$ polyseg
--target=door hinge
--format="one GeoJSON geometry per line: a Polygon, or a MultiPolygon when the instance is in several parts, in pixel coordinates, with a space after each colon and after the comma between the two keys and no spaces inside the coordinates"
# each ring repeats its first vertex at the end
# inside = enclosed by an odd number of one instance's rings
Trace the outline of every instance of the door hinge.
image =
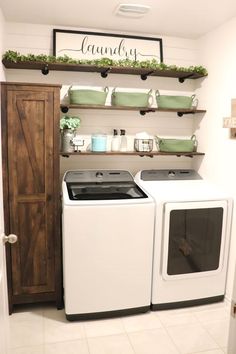
{"type": "Polygon", "coordinates": [[[236,318],[236,304],[233,300],[231,303],[231,317],[236,318]]]}

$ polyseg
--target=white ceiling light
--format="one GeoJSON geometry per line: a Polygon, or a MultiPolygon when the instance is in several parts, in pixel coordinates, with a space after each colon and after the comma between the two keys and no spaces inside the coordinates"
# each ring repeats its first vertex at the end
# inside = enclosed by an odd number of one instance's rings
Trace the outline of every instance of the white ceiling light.
{"type": "Polygon", "coordinates": [[[141,17],[145,15],[150,9],[150,6],[143,5],[137,4],[119,4],[117,8],[116,9],[115,14],[119,16],[132,17],[141,17]]]}

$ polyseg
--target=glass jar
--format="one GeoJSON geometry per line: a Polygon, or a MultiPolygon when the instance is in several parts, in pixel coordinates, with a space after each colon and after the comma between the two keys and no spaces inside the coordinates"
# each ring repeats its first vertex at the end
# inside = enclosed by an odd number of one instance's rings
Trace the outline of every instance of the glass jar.
{"type": "Polygon", "coordinates": [[[105,134],[93,134],[91,138],[91,151],[96,152],[106,152],[107,150],[107,135],[105,134]]]}

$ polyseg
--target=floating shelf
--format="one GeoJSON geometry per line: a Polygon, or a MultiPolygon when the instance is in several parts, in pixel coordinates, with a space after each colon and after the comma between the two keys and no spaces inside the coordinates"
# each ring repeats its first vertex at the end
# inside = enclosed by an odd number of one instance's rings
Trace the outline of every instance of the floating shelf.
{"type": "Polygon", "coordinates": [[[185,79],[196,79],[207,76],[194,72],[185,71],[167,70],[157,70],[145,68],[125,67],[104,67],[92,65],[75,64],[63,63],[54,63],[32,62],[17,62],[17,63],[3,59],[2,62],[5,67],[9,69],[20,69],[41,70],[44,75],[48,74],[50,70],[57,71],[63,71],[86,72],[93,72],[100,73],[102,77],[107,77],[108,74],[118,74],[135,75],[139,75],[142,80],[146,80],[148,76],[157,76],[162,77],[177,78],[180,82],[184,82],[185,79]]]}
{"type": "MultiPolygon", "coordinates": [[[[181,83],[185,81],[185,79],[199,79],[207,76],[196,72],[169,70],[155,70],[144,68],[122,67],[104,67],[92,65],[73,64],[63,63],[24,62],[17,62],[17,63],[3,59],[2,62],[6,69],[18,69],[41,70],[42,74],[47,75],[50,70],[55,71],[89,72],[100,73],[103,78],[107,77],[108,74],[118,74],[135,75],[140,76],[142,80],[146,80],[148,76],[173,78],[177,78],[181,83]]],[[[141,115],[151,112],[176,112],[180,117],[186,114],[205,113],[207,110],[189,109],[168,109],[140,107],[103,106],[93,105],[64,105],[61,105],[62,112],[65,113],[70,109],[94,109],[139,111],[141,115]]],[[[166,152],[105,152],[101,153],[97,152],[86,152],[78,152],[68,153],[60,152],[60,156],[68,157],[72,155],[77,156],[90,156],[94,155],[99,156],[145,156],[149,157],[160,156],[187,156],[185,157],[202,156],[206,154],[197,152],[164,153],[166,152]]]]}
{"type": "Polygon", "coordinates": [[[145,156],[149,157],[160,156],[176,156],[180,157],[181,156],[189,157],[198,156],[202,156],[206,154],[199,152],[160,152],[156,151],[152,152],[137,152],[133,151],[123,152],[93,152],[83,151],[81,152],[73,152],[69,153],[65,152],[60,152],[60,155],[64,157],[68,157],[73,155],[78,156],[141,156],[141,157],[145,156]]]}
{"type": "Polygon", "coordinates": [[[105,105],[107,106],[95,105],[79,105],[71,104],[65,105],[67,104],[62,104],[60,105],[62,113],[67,113],[69,109],[90,109],[117,110],[138,111],[139,111],[141,115],[145,115],[146,113],[155,112],[174,112],[178,114],[178,116],[182,116],[185,114],[205,113],[206,111],[207,110],[189,109],[166,109],[151,107],[149,108],[145,107],[141,107],[113,106],[105,105]]]}

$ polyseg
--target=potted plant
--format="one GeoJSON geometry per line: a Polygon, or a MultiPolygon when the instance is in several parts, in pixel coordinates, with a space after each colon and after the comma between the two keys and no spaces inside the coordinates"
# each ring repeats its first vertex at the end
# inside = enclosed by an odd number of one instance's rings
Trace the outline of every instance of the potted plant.
{"type": "Polygon", "coordinates": [[[74,151],[73,140],[75,134],[75,130],[80,127],[80,123],[81,121],[79,117],[77,116],[66,116],[68,115],[64,116],[60,119],[61,139],[61,150],[64,152],[72,152],[74,151]]]}

